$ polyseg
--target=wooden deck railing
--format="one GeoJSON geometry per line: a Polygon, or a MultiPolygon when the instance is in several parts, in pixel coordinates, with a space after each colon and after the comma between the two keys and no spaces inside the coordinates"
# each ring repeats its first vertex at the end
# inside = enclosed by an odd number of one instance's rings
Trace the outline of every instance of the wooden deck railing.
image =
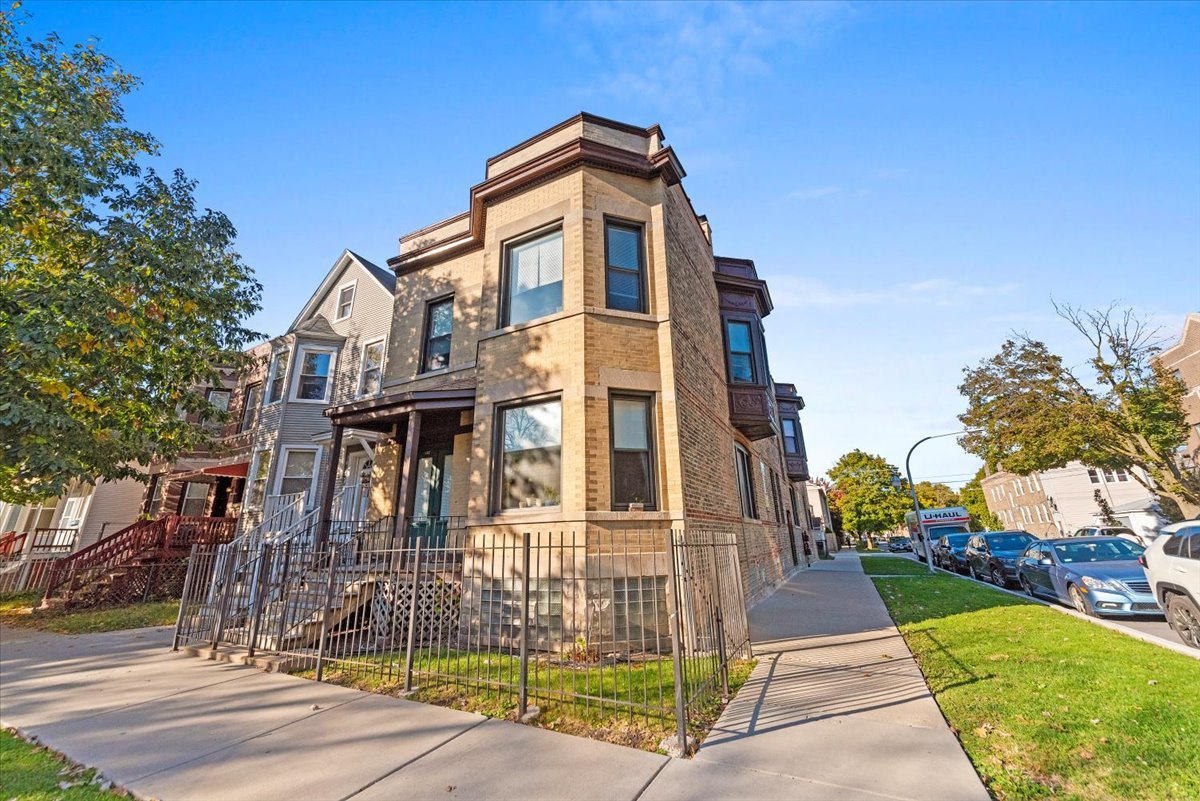
{"type": "Polygon", "coordinates": [[[0,535],[0,557],[18,555],[22,552],[28,536],[27,532],[18,532],[14,530],[0,535]]]}

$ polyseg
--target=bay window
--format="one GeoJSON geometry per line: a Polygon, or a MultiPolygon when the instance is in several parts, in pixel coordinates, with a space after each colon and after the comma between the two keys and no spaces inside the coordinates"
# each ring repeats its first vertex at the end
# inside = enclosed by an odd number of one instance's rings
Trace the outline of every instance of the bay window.
{"type": "Polygon", "coordinates": [[[382,386],[382,371],[384,360],[385,343],[383,339],[367,343],[363,346],[358,395],[372,395],[378,393],[382,386]]]}
{"type": "Polygon", "coordinates": [[[288,364],[291,350],[285,349],[274,354],[268,373],[268,383],[269,389],[267,399],[268,405],[283,400],[288,364]]]}
{"type": "Polygon", "coordinates": [[[297,380],[293,392],[292,400],[322,402],[328,401],[330,393],[334,351],[326,348],[301,347],[299,351],[297,380]]]}
{"type": "Polygon", "coordinates": [[[499,411],[497,425],[500,436],[499,474],[497,478],[500,510],[557,506],[561,505],[561,442],[562,414],[561,401],[556,399],[503,408],[499,411]]]}
{"type": "Polygon", "coordinates": [[[781,421],[783,433],[783,437],[785,453],[789,455],[800,455],[801,451],[800,446],[800,438],[797,424],[794,419],[785,417],[781,421]]]}
{"type": "Polygon", "coordinates": [[[756,383],[756,374],[751,325],[748,321],[732,320],[726,320],[726,333],[728,360],[729,379],[731,383],[745,383],[752,384],[756,383]]]}
{"type": "Polygon", "coordinates": [[[516,324],[536,319],[562,310],[563,249],[563,234],[561,228],[510,246],[506,249],[505,290],[501,326],[516,324]]]}
{"type": "Polygon", "coordinates": [[[654,406],[652,396],[614,395],[610,399],[611,438],[612,502],[614,509],[628,509],[631,503],[642,503],[647,510],[655,508],[655,470],[652,445],[653,439],[652,419],[654,406]]]}
{"type": "Polygon", "coordinates": [[[613,222],[608,222],[605,229],[606,281],[606,308],[635,312],[645,312],[644,292],[642,226],[613,222]]]}

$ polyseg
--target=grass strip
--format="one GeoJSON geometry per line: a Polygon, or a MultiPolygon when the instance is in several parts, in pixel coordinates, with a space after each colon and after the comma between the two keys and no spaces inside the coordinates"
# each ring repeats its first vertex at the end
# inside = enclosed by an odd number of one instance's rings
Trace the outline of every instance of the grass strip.
{"type": "Polygon", "coordinates": [[[0,798],[24,801],[107,801],[128,797],[124,791],[108,789],[108,784],[98,780],[95,770],[78,765],[52,750],[24,740],[12,730],[0,730],[0,798]]]}
{"type": "Polygon", "coordinates": [[[874,582],[919,665],[941,709],[992,794],[1001,801],[1050,798],[1095,801],[1143,801],[1200,798],[1200,662],[974,582],[940,574],[924,578],[874,578],[874,582]]]}
{"type": "Polygon", "coordinates": [[[102,609],[67,611],[38,610],[36,606],[40,601],[40,593],[23,593],[0,596],[0,624],[42,630],[62,634],[81,634],[113,631],[175,624],[179,607],[179,601],[148,602],[102,609]]]}
{"type": "Polygon", "coordinates": [[[870,575],[929,575],[929,571],[925,564],[908,558],[895,556],[865,556],[860,559],[864,572],[870,575]]]}

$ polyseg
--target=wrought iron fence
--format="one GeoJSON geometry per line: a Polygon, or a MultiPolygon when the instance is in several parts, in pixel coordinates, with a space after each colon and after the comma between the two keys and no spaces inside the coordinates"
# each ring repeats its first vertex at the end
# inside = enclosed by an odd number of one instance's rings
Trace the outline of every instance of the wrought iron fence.
{"type": "Polygon", "coordinates": [[[734,535],[683,531],[474,533],[456,519],[418,518],[396,527],[393,520],[335,523],[326,542],[312,536],[262,544],[254,553],[198,546],[192,552],[174,643],[235,646],[283,657],[289,670],[323,680],[384,692],[416,693],[418,699],[453,704],[472,701],[525,714],[533,704],[567,704],[584,720],[643,719],[685,740],[688,726],[712,711],[713,702],[729,694],[730,666],[751,654],[734,535]]]}

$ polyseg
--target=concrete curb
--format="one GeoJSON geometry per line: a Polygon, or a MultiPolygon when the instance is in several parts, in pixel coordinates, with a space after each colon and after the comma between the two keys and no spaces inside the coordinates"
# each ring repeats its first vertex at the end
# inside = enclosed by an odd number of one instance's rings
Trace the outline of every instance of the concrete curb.
{"type": "MultiPolygon", "coordinates": [[[[1061,613],[1102,627],[1113,631],[1175,652],[1200,661],[1200,649],[1193,649],[1181,643],[1176,643],[1132,629],[1127,629],[1112,621],[1082,614],[1075,610],[1020,592],[996,586],[989,583],[974,580],[969,577],[935,566],[935,571],[1023,599],[1040,604],[1061,613]]],[[[902,576],[869,576],[873,578],[893,578],[902,576]]],[[[903,577],[920,577],[909,574],[903,577]]],[[[907,555],[895,557],[908,559],[907,555]]],[[[914,556],[910,561],[917,561],[914,556]]]]}

